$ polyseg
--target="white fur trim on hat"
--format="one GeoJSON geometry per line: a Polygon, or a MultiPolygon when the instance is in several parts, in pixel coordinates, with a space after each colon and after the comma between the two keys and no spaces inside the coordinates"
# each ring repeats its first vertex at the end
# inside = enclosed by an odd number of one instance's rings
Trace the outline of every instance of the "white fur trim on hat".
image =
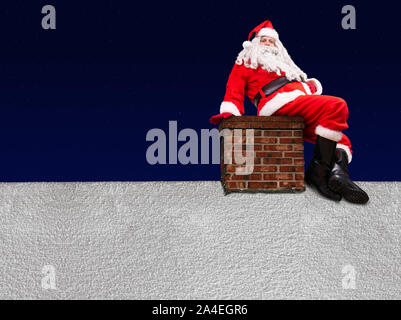
{"type": "Polygon", "coordinates": [[[279,39],[279,35],[278,34],[274,29],[268,28],[262,28],[257,34],[256,36],[260,37],[264,36],[268,36],[273,38],[275,39],[279,39]]]}
{"type": "Polygon", "coordinates": [[[338,142],[342,137],[342,132],[326,128],[320,125],[318,125],[315,129],[316,136],[317,135],[319,135],[327,139],[338,142]]]}
{"type": "Polygon", "coordinates": [[[220,114],[226,112],[233,114],[235,116],[241,116],[241,114],[236,105],[231,102],[227,101],[223,101],[221,104],[220,109],[220,114]]]}
{"type": "Polygon", "coordinates": [[[343,144],[337,144],[336,148],[339,148],[344,150],[347,154],[348,159],[348,163],[350,163],[352,160],[352,154],[348,146],[347,146],[343,144]]]}

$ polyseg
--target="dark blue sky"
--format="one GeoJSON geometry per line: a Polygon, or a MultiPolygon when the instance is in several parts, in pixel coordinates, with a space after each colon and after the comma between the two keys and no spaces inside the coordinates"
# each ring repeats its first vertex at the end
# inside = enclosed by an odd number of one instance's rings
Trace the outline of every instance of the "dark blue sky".
{"type": "MultiPolygon", "coordinates": [[[[390,0],[379,3],[331,1],[286,2],[276,1],[164,1],[159,3],[138,1],[28,1],[13,0],[0,5],[0,27],[3,41],[0,56],[1,181],[86,181],[121,180],[219,180],[219,165],[177,165],[151,166],[146,162],[145,153],[150,143],[145,141],[147,131],[152,128],[168,129],[168,120],[177,120],[179,128],[212,128],[208,121],[209,117],[217,112],[224,94],[226,81],[237,54],[251,29],[264,20],[270,19],[295,62],[311,77],[316,77],[322,82],[325,94],[340,96],[348,102],[350,111],[348,135],[351,139],[354,155],[350,168],[352,177],[357,180],[401,180],[399,161],[401,154],[400,132],[401,107],[398,96],[401,72],[398,19],[399,10],[390,0]],[[57,12],[57,30],[46,31],[41,28],[41,7],[46,4],[55,5],[57,12]],[[341,8],[347,4],[354,4],[357,15],[357,30],[341,29],[341,8]]],[[[247,100],[246,113],[255,114],[254,107],[247,100]]],[[[306,158],[310,158],[313,146],[306,142],[306,158]]]]}

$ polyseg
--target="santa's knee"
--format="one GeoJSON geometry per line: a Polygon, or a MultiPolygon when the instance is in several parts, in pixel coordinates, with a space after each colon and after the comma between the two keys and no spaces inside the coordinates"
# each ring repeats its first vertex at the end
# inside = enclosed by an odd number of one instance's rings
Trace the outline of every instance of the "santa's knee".
{"type": "Polygon", "coordinates": [[[348,118],[348,114],[349,112],[347,102],[343,99],[341,98],[337,98],[337,104],[338,110],[348,118]]]}
{"type": "Polygon", "coordinates": [[[349,110],[346,101],[343,99],[338,97],[334,97],[332,105],[332,109],[333,108],[335,113],[340,117],[346,120],[347,120],[349,115],[349,110]]]}

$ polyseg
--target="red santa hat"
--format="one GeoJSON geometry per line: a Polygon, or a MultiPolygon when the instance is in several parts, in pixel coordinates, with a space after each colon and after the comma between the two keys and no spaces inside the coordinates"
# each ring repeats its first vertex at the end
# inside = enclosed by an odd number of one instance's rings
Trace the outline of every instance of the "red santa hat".
{"type": "Polygon", "coordinates": [[[268,36],[278,40],[279,38],[279,36],[276,30],[274,30],[272,23],[268,20],[266,20],[253,29],[249,34],[248,38],[249,42],[251,38],[254,33],[256,37],[268,36]]]}
{"type": "Polygon", "coordinates": [[[249,33],[248,40],[243,43],[244,48],[251,45],[250,40],[253,34],[255,34],[255,37],[269,36],[277,40],[279,40],[279,36],[276,30],[275,31],[272,24],[268,19],[257,26],[249,33]]]}

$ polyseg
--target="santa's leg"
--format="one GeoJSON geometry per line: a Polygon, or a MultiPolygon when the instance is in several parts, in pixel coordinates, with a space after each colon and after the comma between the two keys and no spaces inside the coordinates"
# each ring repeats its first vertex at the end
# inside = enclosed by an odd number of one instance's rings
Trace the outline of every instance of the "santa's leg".
{"type": "Polygon", "coordinates": [[[274,115],[301,116],[305,119],[304,140],[315,143],[314,154],[306,172],[305,179],[308,184],[315,186],[320,193],[328,198],[339,201],[343,195],[346,200],[356,203],[365,203],[369,199],[366,193],[350,180],[348,173],[348,164],[352,159],[351,143],[346,135],[342,134],[342,130],[348,128],[347,120],[348,118],[348,108],[345,101],[340,98],[330,96],[314,95],[306,95],[298,98],[279,109],[274,115]]]}

